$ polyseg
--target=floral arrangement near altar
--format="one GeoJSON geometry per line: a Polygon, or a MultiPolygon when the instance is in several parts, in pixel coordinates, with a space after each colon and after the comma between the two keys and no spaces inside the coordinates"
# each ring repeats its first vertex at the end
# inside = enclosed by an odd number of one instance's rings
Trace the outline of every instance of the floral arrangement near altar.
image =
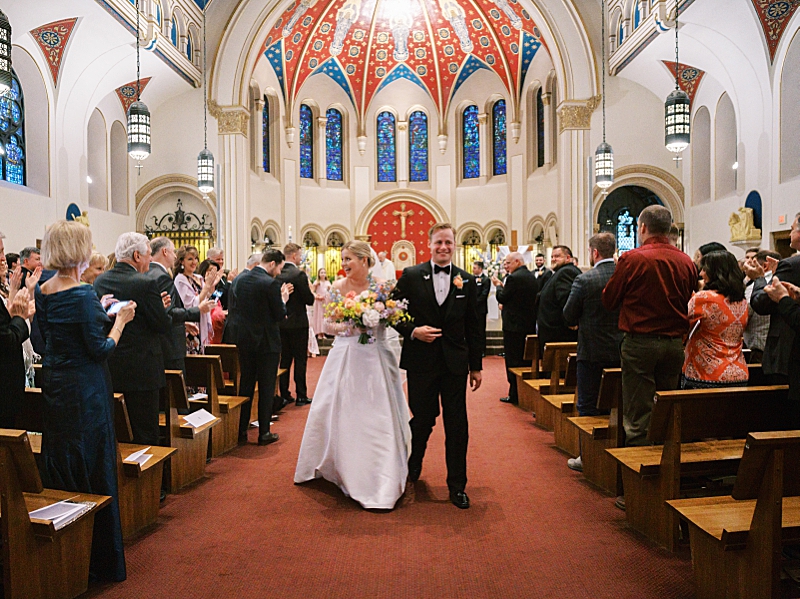
{"type": "Polygon", "coordinates": [[[392,285],[387,282],[379,283],[372,281],[368,289],[358,294],[352,291],[343,296],[337,290],[331,290],[331,301],[326,305],[325,314],[328,329],[339,336],[355,330],[360,332],[358,343],[364,344],[375,343],[375,329],[381,326],[385,327],[412,320],[407,311],[408,304],[407,300],[395,300],[390,297],[392,285]]]}
{"type": "Polygon", "coordinates": [[[484,263],[486,275],[491,279],[496,276],[501,280],[503,279],[505,274],[502,267],[502,261],[491,258],[491,254],[487,252],[481,256],[484,263]]]}

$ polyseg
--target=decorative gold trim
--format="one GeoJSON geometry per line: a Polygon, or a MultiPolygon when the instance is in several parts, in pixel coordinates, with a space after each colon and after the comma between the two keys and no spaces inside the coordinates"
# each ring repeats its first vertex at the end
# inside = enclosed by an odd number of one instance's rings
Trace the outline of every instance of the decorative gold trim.
{"type": "Polygon", "coordinates": [[[218,131],[219,135],[238,134],[248,137],[248,125],[250,117],[249,110],[242,106],[221,106],[212,99],[210,99],[208,104],[209,112],[218,122],[218,131]]]}
{"type": "Polygon", "coordinates": [[[143,232],[146,216],[150,209],[167,193],[177,192],[184,192],[203,203],[209,210],[215,232],[217,231],[216,212],[216,194],[212,191],[205,199],[197,187],[197,179],[181,174],[171,174],[158,177],[145,184],[136,192],[135,206],[136,231],[143,232]]]}
{"type": "Polygon", "coordinates": [[[444,209],[436,200],[429,196],[418,191],[410,189],[395,189],[384,193],[374,198],[362,211],[356,222],[355,233],[359,235],[363,235],[367,234],[369,225],[374,214],[385,205],[398,200],[403,199],[411,201],[420,204],[430,211],[438,222],[448,222],[447,212],[444,209]]]}
{"type": "Polygon", "coordinates": [[[557,111],[559,126],[559,134],[566,130],[582,130],[591,128],[591,116],[594,111],[600,104],[601,96],[597,95],[585,100],[566,100],[562,102],[557,111]]]}
{"type": "MultiPolygon", "coordinates": [[[[663,200],[672,213],[674,222],[684,222],[685,189],[681,181],[667,171],[651,165],[634,165],[621,166],[615,170],[615,179],[613,185],[608,188],[606,195],[618,188],[629,185],[637,185],[648,189],[657,195],[663,200]]],[[[593,217],[592,222],[597,222],[600,208],[605,199],[600,189],[595,185],[593,192],[593,217]]]]}

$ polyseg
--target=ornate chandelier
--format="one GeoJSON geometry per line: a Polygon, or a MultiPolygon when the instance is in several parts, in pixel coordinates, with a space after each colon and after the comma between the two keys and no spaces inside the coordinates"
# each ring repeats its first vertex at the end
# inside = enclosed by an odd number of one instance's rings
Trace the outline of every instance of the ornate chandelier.
{"type": "Polygon", "coordinates": [[[8,19],[4,13],[0,9],[0,97],[10,90],[12,82],[11,42],[11,36],[12,30],[8,19]]]}
{"type": "Polygon", "coordinates": [[[206,40],[206,12],[207,2],[205,2],[203,9],[203,86],[204,108],[204,148],[199,154],[197,159],[198,189],[204,194],[210,193],[214,188],[214,158],[212,153],[208,150],[207,143],[207,88],[206,55],[207,51],[206,40]]]}
{"type": "Polygon", "coordinates": [[[678,22],[678,0],[676,0],[675,13],[675,88],[668,96],[665,103],[665,145],[668,150],[676,154],[676,163],[679,158],[677,155],[687,148],[690,142],[690,98],[679,86],[680,69],[679,65],[678,22]]]}
{"type": "Polygon", "coordinates": [[[614,179],[614,163],[612,147],[606,141],[606,111],[605,107],[606,103],[605,78],[606,74],[605,64],[605,47],[606,43],[605,28],[606,11],[605,4],[605,0],[601,4],[602,15],[601,22],[601,50],[602,72],[602,111],[603,141],[598,147],[595,153],[595,179],[597,186],[604,190],[608,189],[613,183],[614,179]]]}
{"type": "MultiPolygon", "coordinates": [[[[140,77],[139,8],[139,0],[135,1],[136,16],[136,43],[137,75],[136,82],[137,96],[136,101],[129,107],[127,117],[128,153],[138,163],[148,158],[151,152],[151,141],[150,114],[148,108],[140,99],[141,90],[140,77]]],[[[141,169],[141,163],[136,166],[141,169]]]]}

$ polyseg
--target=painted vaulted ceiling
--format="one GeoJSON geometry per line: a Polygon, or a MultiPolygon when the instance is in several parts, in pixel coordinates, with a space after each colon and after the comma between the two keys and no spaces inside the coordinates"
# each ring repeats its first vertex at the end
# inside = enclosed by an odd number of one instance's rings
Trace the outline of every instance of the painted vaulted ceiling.
{"type": "Polygon", "coordinates": [[[296,0],[276,22],[264,44],[264,53],[277,74],[287,105],[292,106],[303,83],[310,77],[325,74],[340,85],[350,98],[362,122],[371,101],[382,88],[399,79],[409,80],[429,93],[443,118],[457,90],[476,71],[486,69],[496,72],[508,91],[513,106],[518,104],[526,73],[542,41],[539,30],[526,10],[515,0],[296,0]]]}

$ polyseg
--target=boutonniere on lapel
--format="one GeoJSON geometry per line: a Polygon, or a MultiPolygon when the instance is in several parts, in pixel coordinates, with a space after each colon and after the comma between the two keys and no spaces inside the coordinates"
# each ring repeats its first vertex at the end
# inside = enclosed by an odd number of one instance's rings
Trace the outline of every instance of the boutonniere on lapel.
{"type": "Polygon", "coordinates": [[[464,281],[459,273],[458,276],[457,274],[453,279],[453,283],[456,288],[461,289],[463,288],[464,282],[464,281]]]}
{"type": "Polygon", "coordinates": [[[431,276],[431,275],[427,274],[429,275],[423,275],[423,277],[425,280],[429,280],[431,276]]]}

